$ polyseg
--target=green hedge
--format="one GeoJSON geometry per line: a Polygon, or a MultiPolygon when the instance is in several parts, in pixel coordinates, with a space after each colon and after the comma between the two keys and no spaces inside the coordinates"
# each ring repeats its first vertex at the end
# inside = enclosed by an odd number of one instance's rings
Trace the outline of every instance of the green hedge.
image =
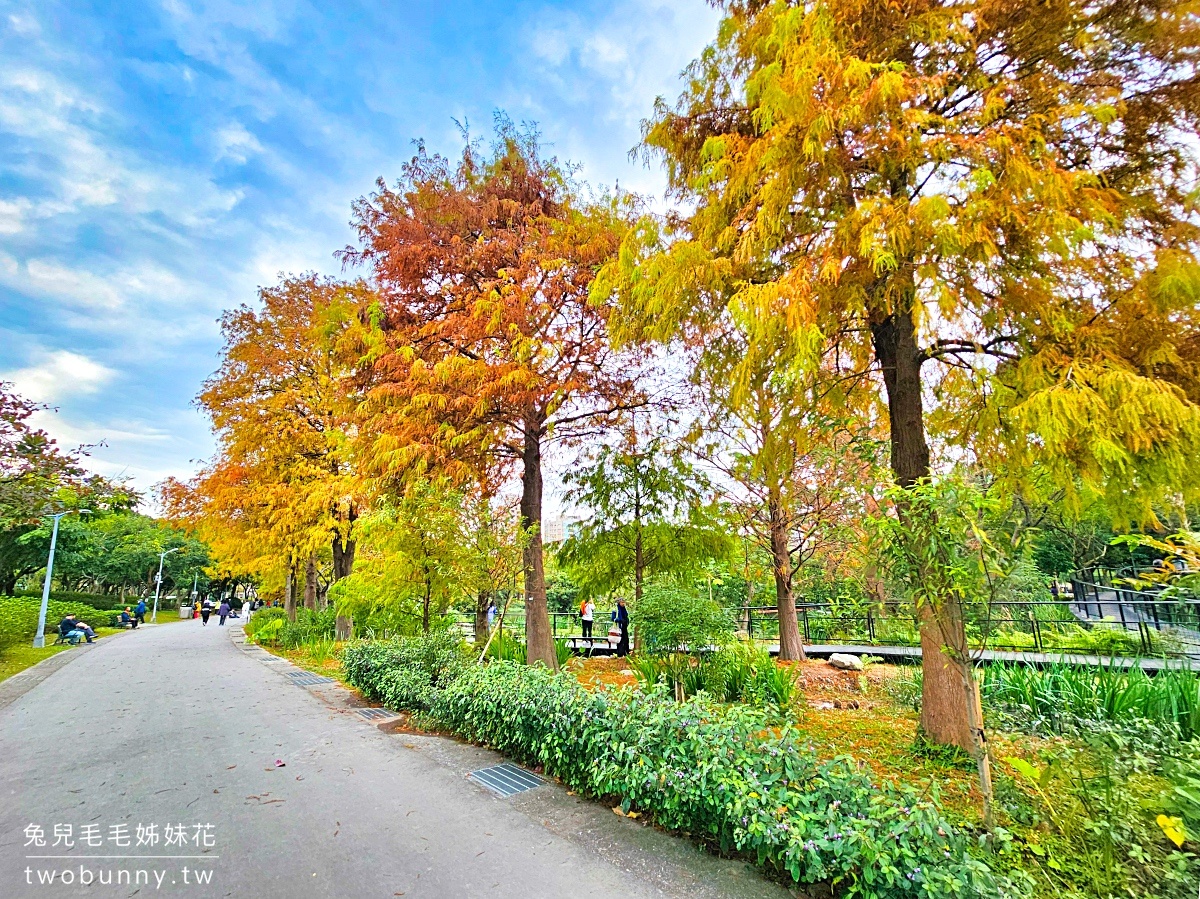
{"type": "MultiPolygon", "coordinates": [[[[1025,891],[997,875],[968,852],[969,836],[946,821],[935,806],[904,787],[875,781],[849,757],[823,762],[804,747],[791,726],[776,727],[765,713],[739,705],[717,705],[702,697],[678,704],[659,691],[591,692],[571,676],[497,660],[484,666],[469,665],[419,699],[442,726],[469,740],[494,748],[520,763],[540,767],[582,794],[619,801],[625,810],[638,809],[661,826],[691,834],[755,859],[761,866],[798,884],[827,884],[838,897],[966,897],[1020,895],[1025,891]]],[[[392,691],[391,683],[419,682],[426,669],[402,664],[407,650],[403,642],[349,646],[342,658],[349,681],[381,701],[407,697],[406,688],[392,691]]]]}
{"type": "Polygon", "coordinates": [[[394,708],[412,711],[429,711],[440,690],[444,689],[468,668],[470,656],[459,636],[449,632],[399,640],[362,642],[348,646],[343,652],[342,664],[349,680],[369,698],[394,708]]]}
{"type": "MultiPolygon", "coordinates": [[[[0,597],[0,651],[13,644],[32,639],[36,632],[41,600],[37,597],[18,596],[14,597],[0,597]]],[[[110,625],[111,614],[81,603],[57,601],[53,599],[49,601],[46,622],[46,631],[48,642],[53,642],[58,623],[68,614],[74,614],[94,628],[110,625]]]]}
{"type": "MultiPolygon", "coordinates": [[[[50,600],[57,601],[82,604],[100,610],[121,610],[127,605],[132,609],[139,602],[137,597],[127,597],[123,601],[119,595],[110,595],[61,591],[51,591],[50,600]]],[[[18,593],[17,598],[33,598],[40,602],[41,590],[18,593]]],[[[149,605],[152,601],[152,597],[147,601],[149,605]]]]}

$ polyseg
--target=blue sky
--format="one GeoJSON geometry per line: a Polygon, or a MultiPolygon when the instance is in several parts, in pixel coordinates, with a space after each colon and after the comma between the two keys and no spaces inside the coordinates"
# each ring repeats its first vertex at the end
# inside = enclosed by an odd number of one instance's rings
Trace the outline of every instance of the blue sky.
{"type": "Polygon", "coordinates": [[[126,475],[144,490],[167,475],[187,476],[213,450],[206,421],[190,402],[216,363],[221,341],[216,321],[223,309],[254,300],[257,286],[274,282],[279,272],[340,271],[331,254],[353,239],[347,223],[352,199],[370,191],[377,176],[393,181],[418,136],[435,150],[454,152],[460,144],[455,119],[484,134],[497,108],[519,121],[536,121],[556,156],[581,162],[583,178],[657,194],[662,175],[627,157],[656,95],[677,96],[680,71],[715,34],[716,13],[701,0],[611,0],[607,2],[296,2],[292,0],[28,3],[0,1],[0,377],[56,410],[41,414],[39,423],[67,445],[104,442],[92,452],[91,467],[107,475],[126,475]]]}

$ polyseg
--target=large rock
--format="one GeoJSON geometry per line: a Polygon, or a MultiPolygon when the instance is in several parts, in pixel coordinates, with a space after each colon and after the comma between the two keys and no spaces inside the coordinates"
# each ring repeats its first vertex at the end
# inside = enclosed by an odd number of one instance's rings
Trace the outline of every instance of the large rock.
{"type": "Polygon", "coordinates": [[[852,654],[834,653],[829,657],[829,663],[834,667],[843,670],[860,671],[864,670],[864,665],[860,657],[852,654]]]}

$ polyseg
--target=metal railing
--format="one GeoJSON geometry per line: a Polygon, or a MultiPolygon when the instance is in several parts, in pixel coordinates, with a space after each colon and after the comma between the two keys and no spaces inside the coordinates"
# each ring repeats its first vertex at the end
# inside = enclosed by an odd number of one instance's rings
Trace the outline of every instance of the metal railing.
{"type": "MultiPolygon", "coordinates": [[[[1129,655],[1200,655],[1200,599],[1164,598],[1161,593],[1078,580],[1057,600],[1008,602],[995,605],[988,616],[968,617],[967,627],[972,646],[989,649],[1129,655]]],[[[898,606],[848,608],[827,603],[798,602],[795,609],[804,643],[919,646],[919,622],[911,612],[902,612],[898,606]]],[[[740,634],[752,640],[768,642],[778,639],[778,610],[773,606],[743,606],[727,609],[740,634]]],[[[582,633],[579,612],[550,612],[552,635],[556,638],[580,638],[582,633]]],[[[503,629],[520,637],[525,633],[524,611],[515,609],[504,616],[503,629]]],[[[592,638],[605,641],[610,624],[609,610],[597,611],[592,638]]],[[[465,618],[457,622],[466,636],[474,636],[474,620],[465,618]]]]}

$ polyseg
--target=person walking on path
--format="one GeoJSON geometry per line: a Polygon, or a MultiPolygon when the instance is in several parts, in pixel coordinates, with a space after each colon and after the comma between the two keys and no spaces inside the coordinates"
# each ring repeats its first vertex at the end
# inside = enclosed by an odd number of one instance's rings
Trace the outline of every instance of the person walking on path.
{"type": "Polygon", "coordinates": [[[213,607],[212,601],[208,598],[205,598],[202,604],[201,609],[202,625],[206,626],[209,620],[213,607]]]}
{"type": "Polygon", "coordinates": [[[137,603],[135,610],[135,617],[138,624],[145,624],[145,615],[147,608],[144,598],[137,603]]]}
{"type": "Polygon", "coordinates": [[[218,610],[219,618],[219,625],[224,626],[231,610],[231,607],[228,600],[224,599],[221,603],[218,610]]]}
{"type": "Polygon", "coordinates": [[[593,625],[595,608],[594,603],[591,599],[586,599],[581,606],[581,616],[582,636],[591,644],[593,637],[593,625]]]}
{"type": "Polygon", "coordinates": [[[616,650],[619,657],[628,656],[630,647],[629,640],[629,614],[624,599],[620,597],[617,601],[617,608],[612,614],[612,619],[619,626],[620,636],[616,650]]]}

